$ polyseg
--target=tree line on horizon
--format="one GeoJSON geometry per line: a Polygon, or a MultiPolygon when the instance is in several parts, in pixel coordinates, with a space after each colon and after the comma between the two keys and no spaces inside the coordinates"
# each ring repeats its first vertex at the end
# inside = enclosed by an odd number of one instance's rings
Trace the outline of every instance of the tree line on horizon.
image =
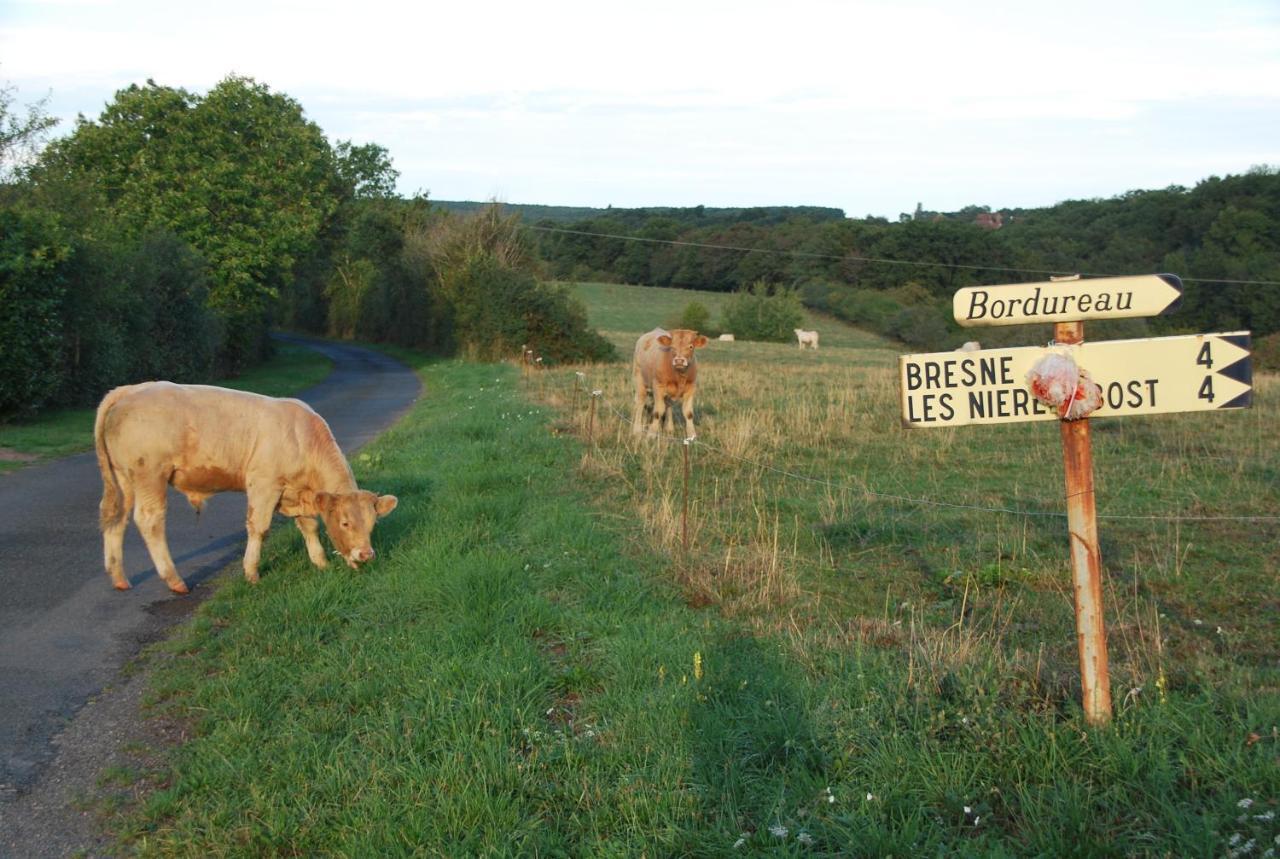
{"type": "MultiPolygon", "coordinates": [[[[1004,210],[1000,228],[980,225],[975,217],[987,209],[973,206],[949,216],[918,211],[895,222],[880,218],[820,218],[795,213],[779,222],[776,210],[755,221],[742,209],[733,220],[708,223],[692,211],[613,210],[567,224],[545,219],[534,224],[538,251],[554,278],[572,281],[606,281],[725,292],[740,291],[763,281],[777,291],[795,291],[809,306],[920,348],[949,348],[969,336],[952,319],[950,297],[961,287],[1048,279],[1042,272],[1112,275],[1170,272],[1185,278],[1183,306],[1167,317],[1106,323],[1096,330],[1117,335],[1247,329],[1260,338],[1280,330],[1280,175],[1276,167],[1257,167],[1242,175],[1209,178],[1192,187],[1129,192],[1113,198],[1069,201],[1045,208],[1004,210]],[[1261,285],[1230,281],[1270,281],[1261,285]]],[[[1019,325],[1005,330],[984,329],[985,343],[1025,342],[1029,331],[1019,325]]]]}

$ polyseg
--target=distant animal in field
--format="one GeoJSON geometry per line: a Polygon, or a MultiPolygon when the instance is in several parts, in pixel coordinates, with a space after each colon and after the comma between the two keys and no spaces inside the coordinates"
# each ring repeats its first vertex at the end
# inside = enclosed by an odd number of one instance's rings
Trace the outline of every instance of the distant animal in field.
{"type": "Polygon", "coordinates": [[[816,330],[810,331],[799,329],[794,329],[798,342],[798,347],[802,350],[807,346],[816,351],[819,346],[819,334],[816,330]]]}
{"type": "Polygon", "coordinates": [[[149,382],[110,390],[98,407],[93,435],[103,483],[100,517],[106,570],[115,588],[122,590],[131,587],[123,571],[123,540],[130,510],[160,576],[174,593],[188,593],[187,585],[178,574],[168,548],[165,533],[168,485],[176,487],[198,511],[211,494],[239,490],[247,494],[245,579],[257,583],[262,540],[276,511],[293,518],[304,538],[309,558],[318,567],[326,567],[327,559],[318,537],[319,518],[342,559],[353,569],[376,556],[369,539],[375,522],[397,507],[397,497],[360,490],[326,422],[305,403],[210,386],[149,382]]]}
{"type": "Polygon", "coordinates": [[[686,425],[686,437],[691,439],[696,437],[693,408],[698,372],[695,350],[706,345],[709,339],[690,329],[679,329],[669,332],[661,328],[656,328],[637,339],[633,363],[633,375],[636,388],[633,421],[633,433],[642,433],[647,396],[651,393],[653,397],[651,432],[658,432],[665,418],[668,431],[673,431],[673,418],[667,401],[680,400],[686,425]]]}
{"type": "Polygon", "coordinates": [[[735,338],[734,334],[730,333],[724,333],[719,335],[718,340],[726,342],[734,342],[735,338]]]}
{"type": "Polygon", "coordinates": [[[967,341],[955,351],[968,352],[980,351],[982,347],[978,341],[967,341]]]}

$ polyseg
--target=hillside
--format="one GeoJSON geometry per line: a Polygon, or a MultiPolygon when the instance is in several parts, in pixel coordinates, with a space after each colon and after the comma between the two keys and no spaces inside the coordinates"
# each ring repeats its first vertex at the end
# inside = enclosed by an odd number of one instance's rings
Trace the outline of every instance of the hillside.
{"type": "MultiPolygon", "coordinates": [[[[498,202],[503,211],[520,214],[526,223],[550,222],[562,225],[600,218],[608,218],[619,223],[641,225],[652,218],[670,219],[679,222],[707,225],[741,223],[776,224],[792,218],[804,218],[817,222],[843,219],[845,215],[842,209],[810,206],[770,206],[741,208],[691,207],[596,208],[498,202]]],[[[431,204],[448,211],[471,213],[491,206],[491,202],[433,200],[431,204]]]]}

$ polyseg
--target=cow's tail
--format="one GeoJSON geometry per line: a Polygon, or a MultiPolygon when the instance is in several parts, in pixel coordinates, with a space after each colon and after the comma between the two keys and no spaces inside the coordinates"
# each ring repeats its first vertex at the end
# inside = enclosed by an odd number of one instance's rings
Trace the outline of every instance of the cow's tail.
{"type": "Polygon", "coordinates": [[[127,387],[119,387],[109,392],[104,398],[97,410],[94,429],[95,449],[103,483],[103,494],[100,504],[100,528],[105,532],[111,525],[118,525],[127,514],[123,501],[123,494],[116,479],[105,436],[105,420],[109,411],[127,391],[127,387]]]}

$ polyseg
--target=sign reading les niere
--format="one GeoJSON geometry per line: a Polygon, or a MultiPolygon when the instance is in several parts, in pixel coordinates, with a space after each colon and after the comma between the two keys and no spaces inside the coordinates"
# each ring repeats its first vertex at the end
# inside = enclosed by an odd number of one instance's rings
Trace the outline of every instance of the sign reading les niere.
{"type": "Polygon", "coordinates": [[[1159,315],[1176,308],[1182,293],[1181,279],[1171,274],[1160,274],[962,288],[955,293],[952,305],[956,321],[963,327],[1010,325],[1038,322],[1059,322],[1159,315]]]}

